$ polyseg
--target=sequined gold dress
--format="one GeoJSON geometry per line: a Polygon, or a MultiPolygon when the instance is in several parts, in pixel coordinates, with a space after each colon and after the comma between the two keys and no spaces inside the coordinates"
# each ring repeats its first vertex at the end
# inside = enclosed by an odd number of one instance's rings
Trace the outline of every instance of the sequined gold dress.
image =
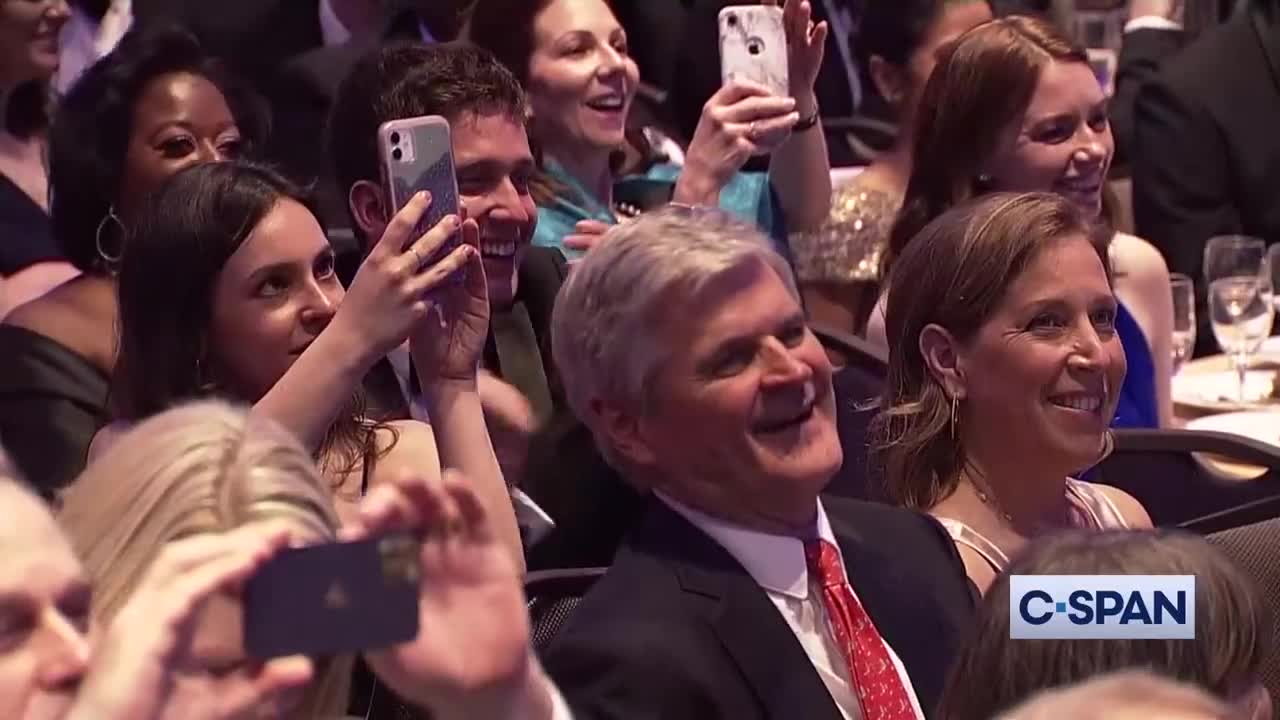
{"type": "Polygon", "coordinates": [[[790,239],[798,280],[803,283],[878,283],[880,267],[887,245],[889,233],[902,201],[902,196],[866,186],[859,177],[834,192],[829,217],[816,232],[795,234],[790,239]]]}

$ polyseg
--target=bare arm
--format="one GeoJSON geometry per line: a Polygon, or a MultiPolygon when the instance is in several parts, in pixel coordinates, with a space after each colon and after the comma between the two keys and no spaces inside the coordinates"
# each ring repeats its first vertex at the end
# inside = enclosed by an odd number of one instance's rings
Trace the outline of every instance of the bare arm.
{"type": "MultiPolygon", "coordinates": [[[[824,133],[819,119],[818,124],[806,130],[794,131],[772,156],[769,169],[770,179],[787,221],[788,231],[816,231],[826,218],[830,208],[831,186],[829,161],[824,133]]],[[[802,119],[814,116],[819,110],[814,94],[810,90],[806,96],[797,98],[796,111],[802,119]]]]}
{"type": "Polygon", "coordinates": [[[1157,408],[1160,427],[1170,427],[1173,419],[1171,392],[1173,311],[1168,268],[1158,250],[1140,238],[1124,234],[1117,234],[1115,239],[1116,281],[1116,293],[1134,316],[1142,330],[1152,354],[1157,408]]]}

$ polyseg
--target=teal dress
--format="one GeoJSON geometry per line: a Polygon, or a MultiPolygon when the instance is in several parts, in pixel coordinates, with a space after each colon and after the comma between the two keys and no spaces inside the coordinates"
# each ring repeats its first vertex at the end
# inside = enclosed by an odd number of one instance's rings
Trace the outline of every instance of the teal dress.
{"type": "MultiPolygon", "coordinates": [[[[538,221],[533,240],[533,245],[557,248],[570,260],[580,256],[581,252],[566,248],[563,243],[564,238],[573,234],[576,223],[589,219],[615,225],[616,217],[612,210],[591,195],[555,161],[548,158],[543,169],[555,180],[570,189],[570,193],[538,208],[538,221]]],[[[775,250],[790,260],[783,215],[774,198],[774,192],[766,173],[752,172],[738,172],[721,190],[719,201],[720,208],[758,227],[771,238],[775,250]]],[[[655,191],[669,199],[681,168],[671,163],[658,163],[651,166],[645,174],[622,177],[614,183],[615,197],[627,197],[641,194],[652,197],[655,191]]]]}

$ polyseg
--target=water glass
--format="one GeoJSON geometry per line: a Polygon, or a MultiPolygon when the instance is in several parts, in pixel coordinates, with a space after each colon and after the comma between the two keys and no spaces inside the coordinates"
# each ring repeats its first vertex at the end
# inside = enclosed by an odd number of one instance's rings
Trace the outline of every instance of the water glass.
{"type": "Polygon", "coordinates": [[[1257,351],[1270,332],[1275,310],[1269,269],[1265,276],[1260,273],[1250,276],[1235,276],[1222,278],[1209,283],[1209,308],[1212,330],[1219,345],[1231,358],[1239,379],[1239,402],[1246,403],[1245,384],[1250,356],[1257,351]]]}
{"type": "Polygon", "coordinates": [[[1172,273],[1170,278],[1173,306],[1172,361],[1172,373],[1176,375],[1183,365],[1190,359],[1195,345],[1197,328],[1194,283],[1190,277],[1182,274],[1172,273]]]}

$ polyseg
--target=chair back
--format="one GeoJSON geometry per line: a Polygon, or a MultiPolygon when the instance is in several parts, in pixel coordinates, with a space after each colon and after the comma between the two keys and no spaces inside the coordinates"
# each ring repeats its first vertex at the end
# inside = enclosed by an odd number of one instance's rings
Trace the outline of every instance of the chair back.
{"type": "Polygon", "coordinates": [[[525,586],[531,625],[531,641],[536,653],[545,650],[567,623],[576,607],[598,579],[608,570],[604,567],[532,571],[526,577],[525,586]]]}
{"type": "Polygon", "coordinates": [[[1206,538],[1235,563],[1240,569],[1257,583],[1261,596],[1268,605],[1271,627],[1266,630],[1270,633],[1270,645],[1259,672],[1259,678],[1274,699],[1280,699],[1280,616],[1280,564],[1275,560],[1280,554],[1280,519],[1275,518],[1264,521],[1240,526],[1209,534],[1206,538]]]}
{"type": "Polygon", "coordinates": [[[1095,469],[1089,478],[1122,489],[1135,497],[1145,508],[1157,526],[1192,525],[1201,519],[1254,503],[1280,497],[1280,448],[1232,434],[1204,431],[1160,429],[1128,429],[1114,431],[1116,450],[1095,469]],[[1235,461],[1266,468],[1261,476],[1252,480],[1235,480],[1222,477],[1205,467],[1193,453],[1208,453],[1235,461]]]}

